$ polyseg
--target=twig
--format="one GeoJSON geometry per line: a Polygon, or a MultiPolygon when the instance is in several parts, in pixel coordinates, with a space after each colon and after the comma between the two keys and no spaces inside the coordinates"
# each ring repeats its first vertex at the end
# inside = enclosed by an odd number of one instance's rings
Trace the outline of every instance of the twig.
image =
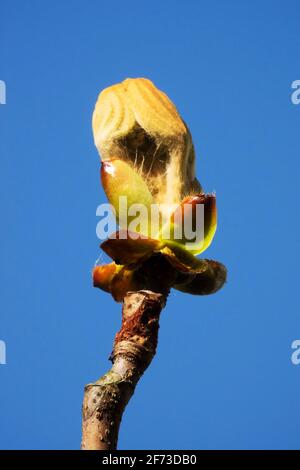
{"type": "Polygon", "coordinates": [[[116,335],[112,353],[110,358],[113,364],[109,372],[94,383],[86,385],[83,404],[82,450],[114,450],[117,446],[119,428],[123,413],[128,402],[133,394],[138,381],[151,362],[155,354],[157,345],[160,313],[165,304],[167,293],[158,293],[148,290],[142,290],[137,292],[128,292],[124,300],[122,315],[122,325],[120,330],[116,335]]]}

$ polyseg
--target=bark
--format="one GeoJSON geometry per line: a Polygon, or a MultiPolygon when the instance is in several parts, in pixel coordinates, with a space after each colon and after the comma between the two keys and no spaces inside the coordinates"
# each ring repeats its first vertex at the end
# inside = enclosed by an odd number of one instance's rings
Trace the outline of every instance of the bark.
{"type": "Polygon", "coordinates": [[[116,335],[112,353],[110,358],[113,364],[109,372],[94,383],[86,385],[84,394],[83,409],[82,440],[81,449],[86,450],[113,450],[117,448],[119,427],[125,407],[133,394],[138,381],[151,362],[155,354],[157,345],[160,313],[166,302],[167,292],[159,293],[148,290],[142,290],[135,292],[128,292],[124,300],[122,312],[122,325],[120,330],[116,335]]]}

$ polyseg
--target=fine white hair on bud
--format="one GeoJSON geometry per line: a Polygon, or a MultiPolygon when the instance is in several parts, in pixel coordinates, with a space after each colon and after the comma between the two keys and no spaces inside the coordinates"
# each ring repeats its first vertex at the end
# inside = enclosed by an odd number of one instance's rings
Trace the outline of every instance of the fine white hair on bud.
{"type": "Polygon", "coordinates": [[[93,130],[95,143],[103,161],[109,160],[113,157],[121,159],[132,165],[135,171],[139,173],[146,182],[155,202],[170,204],[179,203],[186,194],[201,191],[201,186],[195,177],[195,157],[194,148],[190,132],[171,100],[149,80],[144,78],[137,78],[133,79],[127,79],[120,83],[109,87],[102,91],[98,98],[93,115],[93,130]]]}

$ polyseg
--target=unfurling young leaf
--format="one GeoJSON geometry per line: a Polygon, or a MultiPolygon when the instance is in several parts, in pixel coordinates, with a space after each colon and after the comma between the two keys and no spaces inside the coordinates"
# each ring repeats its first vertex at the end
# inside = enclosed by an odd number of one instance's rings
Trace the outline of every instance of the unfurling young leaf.
{"type": "Polygon", "coordinates": [[[193,196],[189,196],[183,199],[181,203],[171,216],[170,237],[173,241],[181,245],[192,254],[197,255],[206,250],[211,243],[216,231],[217,223],[217,219],[216,198],[215,194],[206,194],[202,193],[193,196]]]}
{"type": "MultiPolygon", "coordinates": [[[[104,190],[110,203],[114,206],[119,224],[121,229],[127,229],[132,221],[136,218],[136,214],[131,212],[134,204],[138,213],[144,210],[144,220],[141,221],[139,229],[135,227],[135,231],[148,235],[150,227],[151,206],[153,199],[146,183],[140,174],[133,168],[132,164],[119,159],[112,158],[103,162],[101,169],[101,179],[104,190]],[[144,222],[147,223],[144,230],[144,222]]],[[[141,216],[143,217],[143,211],[141,216]]]]}

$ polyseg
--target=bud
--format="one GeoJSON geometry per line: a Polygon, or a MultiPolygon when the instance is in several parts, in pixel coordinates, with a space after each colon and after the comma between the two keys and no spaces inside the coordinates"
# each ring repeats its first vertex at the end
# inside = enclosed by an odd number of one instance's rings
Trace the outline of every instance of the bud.
{"type": "Polygon", "coordinates": [[[113,259],[113,263],[95,268],[93,272],[94,285],[111,293],[115,300],[120,301],[128,291],[144,288],[143,266],[158,254],[168,263],[174,276],[170,282],[175,289],[194,294],[207,294],[217,291],[226,280],[226,268],[219,263],[194,257],[209,246],[215,234],[217,223],[216,198],[214,194],[205,194],[195,176],[195,156],[193,142],[188,128],[180,116],[175,106],[163,92],[157,89],[151,81],[143,78],[129,79],[103,90],[99,95],[93,115],[93,126],[94,140],[102,159],[101,178],[102,184],[109,201],[115,208],[120,230],[103,242],[101,246],[105,253],[113,259]],[[133,205],[144,206],[147,215],[138,220],[147,222],[147,228],[141,228],[136,221],[136,216],[128,212],[133,205]],[[151,222],[153,204],[159,204],[159,219],[164,222],[156,228],[151,222]],[[198,216],[200,204],[203,216],[200,238],[198,231],[198,216]],[[169,236],[164,236],[166,226],[171,229],[169,236]],[[126,201],[126,207],[123,213],[121,200],[126,201]],[[182,231],[179,238],[177,229],[180,225],[182,231]],[[167,225],[165,216],[171,216],[167,225]]]}
{"type": "Polygon", "coordinates": [[[123,301],[124,297],[128,291],[137,290],[139,286],[135,279],[135,272],[125,267],[114,263],[104,265],[96,266],[93,271],[93,286],[99,288],[110,293],[117,302],[123,301]]]}
{"type": "Polygon", "coordinates": [[[97,287],[107,292],[111,292],[111,283],[113,279],[118,272],[121,268],[121,266],[119,266],[114,263],[109,263],[111,264],[107,264],[94,267],[92,276],[93,278],[93,283],[94,287],[97,287]]]}
{"type": "Polygon", "coordinates": [[[196,255],[206,250],[211,243],[216,231],[217,225],[217,217],[216,198],[215,194],[206,194],[202,193],[200,194],[186,197],[182,201],[171,217],[171,233],[172,239],[176,242],[184,245],[192,254],[196,255]],[[186,233],[187,225],[191,231],[196,234],[194,240],[189,239],[186,237],[186,233]],[[179,225],[182,232],[180,240],[176,235],[176,229],[179,225]],[[197,214],[197,206],[201,206],[203,206],[203,212],[197,214]],[[201,231],[201,237],[197,238],[197,231],[201,231]]]}
{"type": "Polygon", "coordinates": [[[145,236],[129,232],[124,230],[120,230],[112,235],[100,245],[104,252],[114,260],[118,265],[128,265],[136,263],[151,256],[153,252],[158,252],[163,248],[163,244],[158,240],[152,239],[145,236]]]}
{"type": "Polygon", "coordinates": [[[183,275],[182,273],[179,277],[181,277],[174,286],[175,289],[183,292],[195,295],[205,295],[212,294],[216,292],[222,288],[226,280],[227,275],[227,271],[225,266],[217,261],[209,260],[203,260],[205,263],[205,269],[201,272],[195,274],[191,273],[183,275]]]}
{"type": "Polygon", "coordinates": [[[109,160],[114,156],[126,162],[130,162],[146,182],[155,202],[170,204],[179,203],[186,194],[201,192],[201,187],[195,176],[195,169],[194,165],[195,157],[193,142],[189,130],[180,116],[175,106],[163,92],[157,89],[151,81],[143,78],[128,79],[104,90],[103,89],[98,98],[93,115],[93,126],[94,140],[103,161],[109,160]]]}

